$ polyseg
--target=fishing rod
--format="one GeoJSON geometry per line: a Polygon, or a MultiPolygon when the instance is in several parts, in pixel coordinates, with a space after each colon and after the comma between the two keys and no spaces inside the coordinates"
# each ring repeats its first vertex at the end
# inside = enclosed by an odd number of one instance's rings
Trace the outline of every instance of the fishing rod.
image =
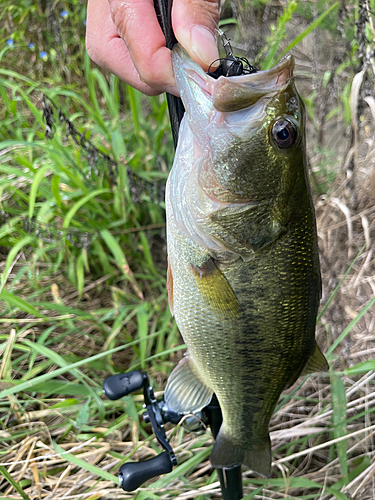
{"type": "MultiPolygon", "coordinates": [[[[182,414],[169,408],[164,401],[157,401],[146,372],[134,370],[127,373],[110,376],[104,382],[103,391],[109,399],[116,400],[139,390],[143,390],[145,412],[142,417],[144,421],[151,424],[154,434],[164,451],[151,459],[140,462],[128,462],[122,465],[119,471],[119,478],[122,489],[128,492],[134,491],[148,480],[170,472],[177,463],[177,458],[167,438],[164,427],[166,423],[180,424],[189,431],[195,432],[203,430],[209,426],[215,440],[222,424],[222,415],[219,403],[214,394],[210,404],[197,413],[188,415],[182,414]]],[[[227,77],[258,72],[250,64],[246,58],[234,56],[229,40],[222,30],[218,29],[226,56],[213,62],[208,70],[208,74],[216,79],[222,76],[227,77]],[[216,67],[211,71],[212,66],[216,67]]],[[[217,468],[223,500],[241,500],[243,496],[241,465],[237,465],[231,468],[217,468]]],[[[154,0],[154,5],[158,20],[164,34],[167,48],[171,50],[177,42],[172,27],[171,18],[172,0],[154,0]]],[[[166,93],[173,139],[175,150],[177,146],[180,123],[185,111],[182,101],[179,97],[166,93]]]]}
{"type": "MultiPolygon", "coordinates": [[[[166,40],[166,47],[171,50],[177,41],[173,31],[171,19],[172,4],[173,0],[154,0],[154,6],[157,17],[166,40]]],[[[185,111],[182,101],[179,97],[166,93],[168,108],[175,150],[177,146],[179,130],[180,124],[185,111]]]]}

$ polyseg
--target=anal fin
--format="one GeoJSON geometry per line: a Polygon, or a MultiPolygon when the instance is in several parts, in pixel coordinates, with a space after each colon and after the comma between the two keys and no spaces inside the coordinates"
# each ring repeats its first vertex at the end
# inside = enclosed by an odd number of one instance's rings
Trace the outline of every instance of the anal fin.
{"type": "Polygon", "coordinates": [[[199,377],[195,368],[189,356],[185,356],[174,369],[168,380],[164,395],[165,401],[168,407],[178,412],[186,414],[200,410],[209,404],[211,400],[213,392],[210,388],[205,385],[199,377]]]}
{"type": "Polygon", "coordinates": [[[240,307],[235,294],[230,284],[222,272],[211,257],[203,264],[205,265],[199,267],[192,264],[191,268],[195,276],[198,289],[203,299],[216,311],[227,317],[235,317],[239,315],[240,311],[240,307]]]}
{"type": "Polygon", "coordinates": [[[318,372],[325,372],[329,370],[329,366],[327,361],[324,355],[321,351],[317,343],[315,345],[313,352],[304,369],[301,375],[305,376],[306,375],[318,372]]]}

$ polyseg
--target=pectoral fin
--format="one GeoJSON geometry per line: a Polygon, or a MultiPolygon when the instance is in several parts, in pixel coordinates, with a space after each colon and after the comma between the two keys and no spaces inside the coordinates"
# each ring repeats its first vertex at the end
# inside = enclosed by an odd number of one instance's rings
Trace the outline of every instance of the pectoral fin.
{"type": "Polygon", "coordinates": [[[164,398],[167,406],[176,411],[186,414],[198,411],[208,405],[212,397],[213,391],[205,385],[199,377],[195,367],[188,355],[182,359],[169,377],[165,391],[164,398]]]}
{"type": "Polygon", "coordinates": [[[318,345],[315,343],[314,351],[311,356],[302,373],[303,376],[313,373],[320,372],[325,372],[329,370],[329,366],[326,359],[324,355],[321,351],[318,345]]]}
{"type": "Polygon", "coordinates": [[[192,265],[190,266],[195,276],[197,285],[200,293],[202,297],[213,309],[227,317],[236,317],[240,312],[240,307],[235,294],[230,284],[222,272],[215,263],[213,259],[209,258],[203,266],[199,267],[192,265]]]}

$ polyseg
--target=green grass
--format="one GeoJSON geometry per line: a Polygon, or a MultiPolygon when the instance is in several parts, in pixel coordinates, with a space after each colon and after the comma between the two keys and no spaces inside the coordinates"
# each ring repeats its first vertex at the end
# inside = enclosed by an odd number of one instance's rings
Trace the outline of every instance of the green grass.
{"type": "MultiPolygon", "coordinates": [[[[55,5],[56,30],[46,28],[50,10],[27,0],[16,5],[6,1],[0,17],[0,99],[0,256],[0,439],[0,498],[45,498],[53,491],[53,498],[70,497],[94,500],[119,493],[117,471],[124,461],[152,458],[160,449],[144,420],[141,395],[114,402],[104,399],[101,388],[105,376],[130,369],[146,369],[159,397],[167,377],[184,349],[167,305],[164,204],[163,189],[174,154],[164,97],[148,98],[92,65],[83,50],[85,5],[77,0],[55,5]],[[47,139],[43,115],[43,95],[47,113],[54,123],[47,139]],[[73,136],[68,134],[69,121],[59,119],[54,103],[75,127],[73,136]],[[36,48],[27,48],[40,29],[36,48]],[[46,62],[38,56],[42,48],[48,52],[46,62]],[[58,17],[64,8],[70,13],[67,19],[58,17]]],[[[348,500],[354,494],[366,500],[371,484],[373,450],[375,361],[365,350],[374,347],[370,329],[373,306],[371,249],[366,244],[364,217],[369,219],[371,239],[374,235],[371,220],[375,213],[366,191],[357,189],[358,208],[346,201],[337,164],[348,154],[320,132],[351,123],[350,91],[358,63],[353,27],[357,14],[357,2],[351,2],[342,29],[353,42],[346,61],[316,61],[322,67],[316,75],[312,66],[299,76],[315,82],[303,92],[309,116],[309,152],[313,162],[319,234],[322,253],[324,294],[317,332],[330,361],[331,373],[301,380],[281,397],[271,424],[274,463],[272,479],[264,480],[244,472],[244,498],[348,500]],[[353,247],[348,259],[346,218],[330,200],[331,191],[350,206],[354,234],[353,247]]],[[[288,49],[298,54],[314,35],[338,44],[339,7],[337,2],[289,2],[284,2],[270,22],[256,61],[264,68],[272,66],[288,49]]],[[[217,475],[207,464],[212,442],[209,432],[194,436],[181,428],[167,430],[180,464],[171,472],[125,498],[145,499],[158,498],[221,498],[217,475]]],[[[375,125],[361,107],[359,138],[363,147],[375,125]]],[[[269,3],[265,0],[244,5],[263,19],[269,3]]],[[[221,26],[242,28],[233,12],[221,26]]]]}

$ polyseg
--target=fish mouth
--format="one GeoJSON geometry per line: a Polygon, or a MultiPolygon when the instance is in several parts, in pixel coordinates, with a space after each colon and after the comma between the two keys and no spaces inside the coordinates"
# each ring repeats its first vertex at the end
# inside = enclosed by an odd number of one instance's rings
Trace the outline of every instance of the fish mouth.
{"type": "MultiPolygon", "coordinates": [[[[172,60],[174,64],[175,74],[177,80],[183,78],[188,80],[189,87],[199,87],[210,99],[215,110],[221,112],[231,112],[240,110],[251,106],[258,101],[262,97],[274,95],[284,90],[293,78],[294,60],[293,56],[289,54],[282,58],[277,65],[269,69],[245,75],[227,77],[221,76],[216,80],[204,72],[198,64],[191,60],[188,54],[180,45],[176,45],[172,52],[172,60]]],[[[181,96],[184,101],[184,95],[181,96]]]]}

